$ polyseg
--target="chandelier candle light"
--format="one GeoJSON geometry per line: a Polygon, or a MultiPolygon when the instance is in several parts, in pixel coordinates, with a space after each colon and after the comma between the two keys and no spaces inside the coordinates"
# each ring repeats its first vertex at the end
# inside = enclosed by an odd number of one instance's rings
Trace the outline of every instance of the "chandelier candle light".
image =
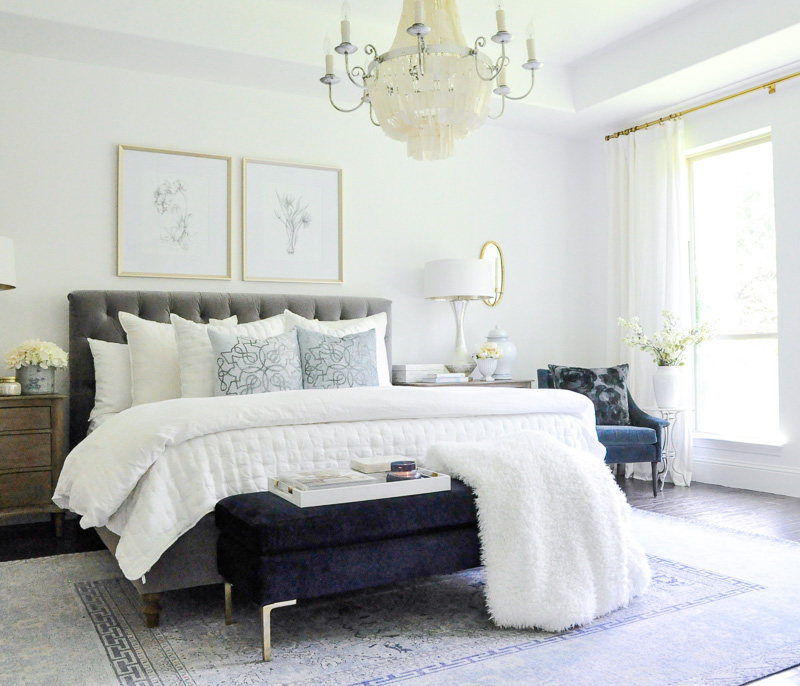
{"type": "Polygon", "coordinates": [[[407,143],[408,155],[417,160],[447,159],[455,154],[454,141],[465,137],[484,124],[487,118],[499,118],[504,113],[506,100],[522,100],[532,93],[536,72],[543,64],[536,59],[532,22],[527,26],[527,60],[521,67],[531,73],[531,83],[527,92],[519,96],[510,96],[507,69],[512,62],[506,53],[506,45],[514,39],[507,29],[506,15],[500,0],[496,2],[497,31],[490,39],[501,47],[501,55],[494,62],[480,50],[488,41],[481,35],[470,48],[463,34],[456,0],[404,0],[400,21],[394,43],[388,52],[380,54],[373,45],[367,44],[363,49],[372,60],[366,68],[350,65],[350,58],[358,49],[351,41],[350,5],[346,0],[342,6],[341,43],[332,50],[343,56],[347,79],[362,91],[361,101],[353,108],[341,108],[334,103],[332,89],[340,80],[334,73],[333,56],[327,38],[325,49],[326,74],[319,80],[329,88],[329,101],[339,112],[352,112],[369,103],[371,121],[393,139],[407,143]],[[492,91],[501,97],[501,110],[496,116],[488,115],[492,91]]]}

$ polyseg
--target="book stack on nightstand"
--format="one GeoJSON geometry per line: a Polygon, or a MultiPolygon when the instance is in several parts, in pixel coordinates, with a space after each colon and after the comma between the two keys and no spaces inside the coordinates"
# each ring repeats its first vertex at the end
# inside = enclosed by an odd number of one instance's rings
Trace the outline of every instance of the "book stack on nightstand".
{"type": "Polygon", "coordinates": [[[61,535],[63,512],[51,500],[65,454],[66,444],[64,413],[65,396],[58,395],[0,397],[0,521],[14,516],[49,513],[53,516],[57,536],[61,535]]]}

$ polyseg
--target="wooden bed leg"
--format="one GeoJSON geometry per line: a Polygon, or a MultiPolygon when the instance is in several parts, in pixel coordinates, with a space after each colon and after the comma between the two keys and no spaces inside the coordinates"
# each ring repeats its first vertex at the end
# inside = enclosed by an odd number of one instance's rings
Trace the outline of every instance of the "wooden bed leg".
{"type": "Polygon", "coordinates": [[[271,611],[276,608],[285,606],[296,605],[296,600],[279,602],[268,605],[262,607],[262,614],[263,660],[265,662],[270,661],[272,657],[271,650],[271,640],[270,621],[271,611]]]}
{"type": "Polygon", "coordinates": [[[157,628],[159,625],[159,619],[162,608],[160,602],[161,593],[151,593],[149,594],[142,594],[141,598],[144,604],[143,612],[145,616],[146,626],[149,628],[157,628]]]}
{"type": "Polygon", "coordinates": [[[62,537],[64,518],[64,514],[65,513],[61,512],[51,514],[51,518],[53,525],[54,529],[54,533],[57,538],[61,538],[62,537]]]}
{"type": "Polygon", "coordinates": [[[232,601],[232,584],[228,582],[224,582],[225,608],[225,624],[230,625],[234,623],[232,601]]]}

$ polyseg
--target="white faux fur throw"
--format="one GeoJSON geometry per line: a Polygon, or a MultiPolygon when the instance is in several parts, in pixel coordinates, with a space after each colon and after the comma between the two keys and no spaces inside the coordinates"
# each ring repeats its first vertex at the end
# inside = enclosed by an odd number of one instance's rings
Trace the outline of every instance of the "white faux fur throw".
{"type": "Polygon", "coordinates": [[[607,466],[597,457],[569,447],[545,433],[530,431],[491,441],[472,443],[441,443],[428,450],[426,466],[455,476],[472,487],[476,495],[488,610],[495,623],[501,627],[530,628],[559,631],[583,624],[629,604],[634,596],[642,594],[650,584],[650,569],[643,550],[630,531],[630,507],[607,466]]]}

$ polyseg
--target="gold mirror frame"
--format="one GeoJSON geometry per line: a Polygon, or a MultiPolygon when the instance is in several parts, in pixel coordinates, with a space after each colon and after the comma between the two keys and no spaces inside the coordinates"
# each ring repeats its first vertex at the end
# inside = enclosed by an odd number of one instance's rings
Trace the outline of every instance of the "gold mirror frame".
{"type": "Polygon", "coordinates": [[[497,254],[493,261],[495,265],[494,271],[495,277],[495,296],[491,299],[486,299],[482,302],[491,307],[496,307],[501,301],[504,294],[505,272],[504,259],[502,250],[498,244],[492,240],[483,245],[480,255],[480,259],[486,259],[491,260],[491,257],[487,257],[487,252],[496,250],[497,254]]]}

